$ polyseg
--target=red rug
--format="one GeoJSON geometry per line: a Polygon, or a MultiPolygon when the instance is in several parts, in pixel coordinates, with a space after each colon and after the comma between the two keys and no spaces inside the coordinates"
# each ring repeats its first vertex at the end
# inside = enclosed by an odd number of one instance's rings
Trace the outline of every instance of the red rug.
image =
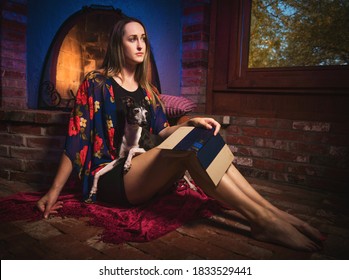
{"type": "MultiPolygon", "coordinates": [[[[101,240],[108,243],[139,242],[144,242],[156,239],[192,220],[205,217],[209,217],[220,210],[218,203],[206,196],[200,188],[196,191],[190,189],[184,180],[179,183],[166,193],[155,198],[147,204],[131,208],[118,208],[104,204],[87,204],[81,201],[81,196],[74,193],[62,194],[58,199],[64,203],[63,208],[59,210],[59,216],[64,217],[73,217],[78,218],[85,217],[89,217],[89,224],[93,226],[102,227],[104,230],[101,236],[101,240]]],[[[33,192],[29,193],[20,193],[0,199],[0,222],[6,222],[20,220],[27,220],[32,221],[42,219],[42,213],[35,207],[37,200],[45,193],[41,192],[33,192]]]]}

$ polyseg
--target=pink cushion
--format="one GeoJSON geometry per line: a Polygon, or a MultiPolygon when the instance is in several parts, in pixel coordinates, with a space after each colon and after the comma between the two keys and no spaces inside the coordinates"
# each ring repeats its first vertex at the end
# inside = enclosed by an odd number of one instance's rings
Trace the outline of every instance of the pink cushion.
{"type": "Polygon", "coordinates": [[[196,106],[196,104],[192,101],[186,98],[178,96],[167,95],[165,94],[161,94],[160,96],[163,103],[164,103],[166,114],[169,118],[174,117],[180,117],[193,110],[196,106]]]}

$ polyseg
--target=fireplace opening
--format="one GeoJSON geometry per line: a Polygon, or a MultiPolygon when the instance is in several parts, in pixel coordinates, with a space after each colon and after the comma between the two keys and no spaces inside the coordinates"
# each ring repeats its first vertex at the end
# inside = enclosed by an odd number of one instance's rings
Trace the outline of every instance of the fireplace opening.
{"type": "MultiPolygon", "coordinates": [[[[76,93],[81,82],[85,75],[92,70],[100,68],[103,61],[107,46],[109,35],[113,26],[123,15],[120,9],[115,9],[110,6],[94,6],[83,7],[82,10],[69,17],[63,24],[54,38],[46,57],[40,83],[38,107],[40,109],[70,110],[74,103],[76,93]]],[[[151,55],[152,62],[150,71],[153,83],[160,89],[159,77],[153,55],[151,55]]]]}

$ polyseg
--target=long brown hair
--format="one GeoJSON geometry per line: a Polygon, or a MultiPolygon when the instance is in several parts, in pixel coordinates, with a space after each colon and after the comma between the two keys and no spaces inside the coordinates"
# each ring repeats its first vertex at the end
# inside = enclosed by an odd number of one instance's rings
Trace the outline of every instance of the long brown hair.
{"type": "Polygon", "coordinates": [[[114,26],[109,41],[106,54],[103,62],[102,67],[103,74],[109,77],[116,76],[121,73],[121,71],[125,66],[125,58],[122,41],[125,30],[125,25],[132,22],[136,22],[140,24],[143,28],[145,33],[145,40],[146,48],[143,62],[137,65],[135,75],[135,79],[140,85],[147,93],[151,100],[152,105],[156,106],[157,101],[161,103],[158,96],[159,93],[155,86],[151,82],[151,72],[150,49],[150,45],[148,40],[147,33],[146,29],[143,23],[139,20],[135,18],[129,17],[122,17],[114,26]]]}

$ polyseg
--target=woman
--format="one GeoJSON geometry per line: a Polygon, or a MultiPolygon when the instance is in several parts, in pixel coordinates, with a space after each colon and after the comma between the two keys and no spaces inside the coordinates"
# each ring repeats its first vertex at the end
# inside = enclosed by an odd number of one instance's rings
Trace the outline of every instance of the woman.
{"type": "MultiPolygon", "coordinates": [[[[124,18],[116,24],[112,33],[101,73],[90,73],[80,87],[77,96],[76,104],[70,120],[65,152],[62,156],[59,168],[50,190],[36,203],[45,218],[62,208],[62,202],[56,200],[75,166],[83,183],[85,200],[97,199],[89,195],[94,175],[109,163],[118,157],[122,136],[118,133],[123,130],[125,117],[122,113],[120,95],[148,100],[149,123],[148,129],[153,133],[165,138],[172,134],[179,126],[169,126],[162,109],[156,89],[150,83],[147,75],[150,49],[144,25],[136,19],[124,18]]],[[[272,205],[258,194],[232,164],[219,183],[217,188],[209,188],[195,171],[193,158],[185,154],[180,155],[154,148],[133,158],[130,170],[124,174],[121,163],[101,177],[98,185],[97,200],[109,202],[124,206],[138,205],[147,201],[173,183],[187,170],[207,195],[238,211],[245,216],[250,223],[252,236],[258,240],[280,244],[297,250],[313,251],[320,248],[319,244],[323,238],[320,232],[306,223],[272,205]]],[[[181,125],[214,129],[215,135],[219,132],[220,124],[211,118],[194,118],[181,125]]]]}

